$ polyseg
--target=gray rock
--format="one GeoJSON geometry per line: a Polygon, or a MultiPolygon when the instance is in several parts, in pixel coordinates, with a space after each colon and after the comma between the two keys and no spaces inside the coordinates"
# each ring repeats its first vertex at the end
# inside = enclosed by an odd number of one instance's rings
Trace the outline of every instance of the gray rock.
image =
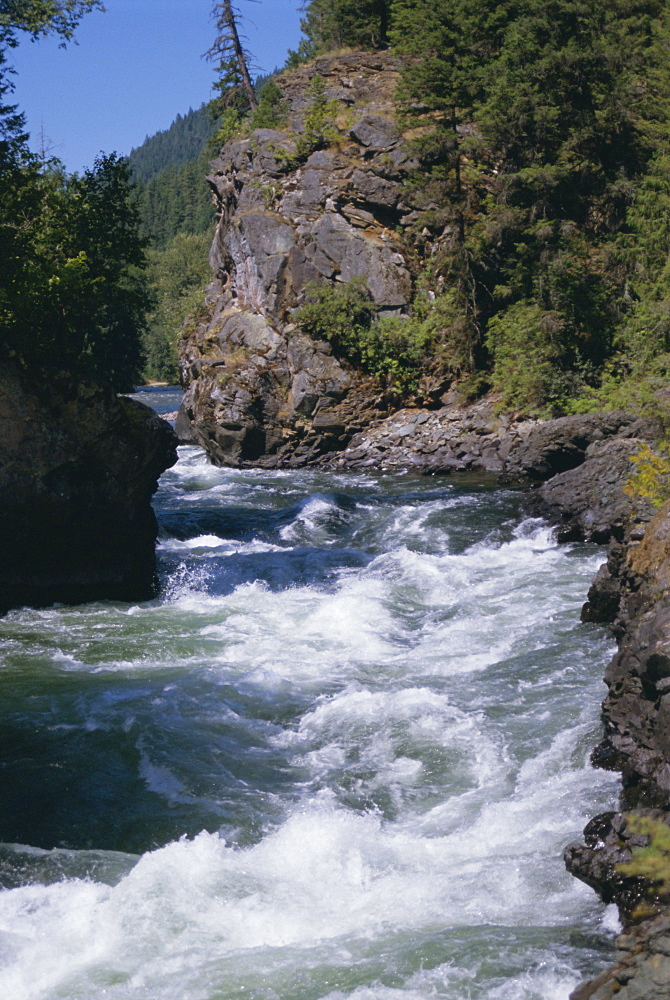
{"type": "Polygon", "coordinates": [[[370,172],[358,169],[352,174],[351,183],[353,191],[357,197],[370,204],[392,208],[396,206],[400,198],[400,192],[398,184],[370,172]]]}
{"type": "Polygon", "coordinates": [[[351,136],[363,146],[379,150],[387,150],[398,142],[400,137],[397,128],[393,122],[375,115],[366,115],[359,120],[351,130],[351,136]]]}

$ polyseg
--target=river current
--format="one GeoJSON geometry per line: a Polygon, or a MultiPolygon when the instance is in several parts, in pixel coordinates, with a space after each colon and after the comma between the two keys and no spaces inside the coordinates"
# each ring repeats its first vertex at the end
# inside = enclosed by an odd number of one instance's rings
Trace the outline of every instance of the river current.
{"type": "Polygon", "coordinates": [[[595,812],[614,807],[617,777],[590,768],[589,753],[598,738],[603,669],[613,645],[604,629],[579,623],[579,607],[603,555],[595,546],[558,546],[547,524],[522,517],[522,494],[477,478],[215,469],[195,447],[182,447],[179,464],[163,476],[158,494],[160,598],[142,605],[106,603],[13,612],[0,621],[0,998],[25,1000],[565,1000],[579,981],[608,964],[614,919],[590,890],[565,873],[560,852],[595,812]]]}

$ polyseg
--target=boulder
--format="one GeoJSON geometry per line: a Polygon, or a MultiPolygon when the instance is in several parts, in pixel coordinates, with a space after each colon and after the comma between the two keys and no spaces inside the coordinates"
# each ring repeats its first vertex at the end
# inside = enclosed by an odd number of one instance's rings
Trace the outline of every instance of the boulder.
{"type": "Polygon", "coordinates": [[[84,379],[75,384],[67,376],[39,382],[6,361],[0,381],[0,489],[2,512],[0,519],[0,611],[21,605],[44,606],[55,602],[74,603],[103,599],[142,601],[155,595],[155,545],[157,525],[150,501],[160,474],[176,461],[176,438],[169,424],[144,405],[116,395],[84,379]]]}

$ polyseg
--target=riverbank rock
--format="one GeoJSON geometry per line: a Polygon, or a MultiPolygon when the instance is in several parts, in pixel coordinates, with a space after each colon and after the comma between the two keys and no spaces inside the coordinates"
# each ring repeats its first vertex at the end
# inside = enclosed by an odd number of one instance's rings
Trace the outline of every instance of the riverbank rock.
{"type": "Polygon", "coordinates": [[[186,330],[181,344],[181,378],[186,392],[178,425],[180,436],[188,433],[204,447],[214,464],[305,465],[344,446],[356,432],[388,411],[390,403],[378,383],[335,357],[328,343],[316,341],[297,330],[291,316],[312,283],[336,283],[364,277],[377,313],[403,314],[413,293],[410,266],[396,229],[413,210],[404,197],[403,183],[412,164],[396,125],[393,98],[401,63],[390,52],[347,54],[320,59],[278,79],[289,114],[280,129],[257,129],[250,137],[228,142],[221,150],[208,179],[217,209],[218,223],[210,257],[215,277],[207,292],[201,318],[186,330]],[[302,148],[314,81],[320,81],[329,109],[330,147],[307,152],[302,148]]]}
{"type": "Polygon", "coordinates": [[[646,1000],[670,1000],[670,915],[664,914],[629,930],[616,938],[616,964],[594,980],[582,985],[570,995],[570,1000],[646,1000]]]}
{"type": "Polygon", "coordinates": [[[170,426],[142,404],[121,397],[83,379],[76,385],[66,378],[36,382],[6,361],[0,380],[0,612],[22,605],[43,606],[56,602],[73,603],[101,599],[138,600],[154,595],[156,521],[150,503],[160,473],[176,461],[176,442],[170,426]]]}
{"type": "Polygon", "coordinates": [[[601,568],[591,588],[582,615],[585,620],[612,621],[619,648],[605,672],[608,691],[603,704],[604,737],[592,754],[595,765],[622,773],[621,811],[597,817],[584,829],[585,843],[569,845],[564,854],[568,870],[594,888],[604,901],[617,903],[627,932],[618,942],[617,965],[573,994],[573,1000],[607,1000],[614,996],[642,1000],[670,997],[670,910],[651,884],[626,876],[617,866],[631,858],[632,849],[646,845],[649,837],[629,828],[630,816],[645,816],[670,826],[670,501],[656,511],[637,507],[636,518],[629,522],[623,540],[611,544],[607,564],[601,568]],[[640,902],[660,915],[635,927],[640,919],[640,902]]]}
{"type": "Polygon", "coordinates": [[[528,420],[500,413],[493,395],[466,406],[450,381],[430,372],[420,382],[413,406],[404,406],[396,393],[334,354],[330,343],[312,338],[296,326],[293,315],[313,283],[334,287],[355,278],[364,279],[378,315],[404,315],[409,305],[418,268],[449,239],[449,226],[416,232],[418,197],[424,210],[428,196],[406,183],[416,166],[408,139],[398,128],[394,95],[403,63],[392,52],[352,52],[328,56],[277,77],[287,112],[281,127],[256,129],[251,135],[227,142],[211,165],[209,180],[219,218],[210,256],[214,276],[199,314],[184,327],[180,350],[180,368],[185,397],[175,425],[180,440],[201,444],[215,465],[292,467],[318,464],[337,469],[403,469],[427,474],[474,470],[528,480],[538,485],[536,507],[559,524],[559,538],[603,541],[620,534],[631,507],[621,488],[630,474],[630,458],[648,434],[642,423],[626,413],[573,416],[550,421],[528,420]],[[317,84],[327,105],[328,135],[309,152],[310,114],[317,84]]]}

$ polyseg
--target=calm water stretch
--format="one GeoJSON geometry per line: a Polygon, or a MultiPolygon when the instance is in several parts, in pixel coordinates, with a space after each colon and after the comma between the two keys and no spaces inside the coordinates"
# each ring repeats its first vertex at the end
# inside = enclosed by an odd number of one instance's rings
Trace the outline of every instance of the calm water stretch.
{"type": "Polygon", "coordinates": [[[1,619],[0,997],[10,1000],[454,1000],[565,1000],[578,981],[607,964],[614,916],[562,868],[561,849],[595,812],[613,806],[617,778],[589,768],[611,639],[603,629],[579,624],[579,609],[603,553],[593,547],[557,546],[546,524],[521,518],[521,494],[472,479],[214,469],[197,448],[182,448],[179,465],[165,474],[156,501],[162,593],[155,602],[16,611],[1,619]]]}

